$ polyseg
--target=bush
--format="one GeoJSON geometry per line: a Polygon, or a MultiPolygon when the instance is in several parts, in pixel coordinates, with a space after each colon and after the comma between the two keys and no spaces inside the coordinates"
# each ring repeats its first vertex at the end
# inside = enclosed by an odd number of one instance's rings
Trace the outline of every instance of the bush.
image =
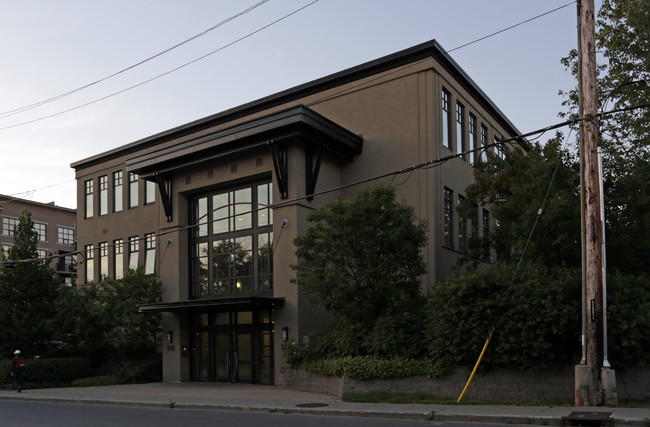
{"type": "Polygon", "coordinates": [[[308,372],[328,376],[347,377],[360,380],[366,380],[378,378],[384,379],[413,376],[418,375],[426,375],[430,377],[439,377],[445,374],[447,370],[442,364],[436,361],[428,360],[398,359],[400,358],[386,359],[380,359],[367,356],[360,356],[356,357],[348,357],[305,362],[299,367],[308,372]]]}
{"type": "Polygon", "coordinates": [[[114,375],[103,375],[100,376],[81,378],[72,381],[71,386],[75,387],[105,386],[123,384],[123,380],[119,377],[114,375]]]}
{"type": "Polygon", "coordinates": [[[429,301],[430,322],[428,326],[429,348],[434,359],[443,361],[450,365],[474,366],[491,328],[496,325],[495,332],[482,363],[488,365],[532,370],[578,362],[580,354],[579,342],[581,315],[580,271],[559,268],[553,269],[531,263],[523,263],[513,281],[514,265],[501,265],[478,270],[468,270],[447,282],[438,284],[432,291],[429,301]]]}
{"type": "MultiPolygon", "coordinates": [[[[25,374],[25,383],[28,388],[38,388],[67,386],[75,379],[89,376],[94,373],[89,360],[82,358],[53,358],[51,359],[27,359],[27,364],[25,374]]],[[[4,360],[0,362],[0,369],[7,373],[7,377],[5,377],[5,385],[11,384],[12,380],[8,375],[11,368],[11,360],[4,360]]]]}

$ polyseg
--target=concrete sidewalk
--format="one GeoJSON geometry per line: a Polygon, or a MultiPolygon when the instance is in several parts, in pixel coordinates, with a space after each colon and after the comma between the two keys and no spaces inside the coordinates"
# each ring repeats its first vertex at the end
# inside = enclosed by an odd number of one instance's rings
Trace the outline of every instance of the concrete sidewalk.
{"type": "Polygon", "coordinates": [[[586,413],[597,412],[611,413],[616,426],[645,425],[650,422],[650,408],[597,408],[467,405],[392,404],[343,402],[339,399],[330,395],[297,391],[271,386],[241,384],[193,383],[156,383],[129,385],[43,389],[27,389],[21,393],[0,389],[0,399],[116,405],[143,406],[169,408],[238,410],[295,413],[318,415],[335,415],[400,418],[405,419],[443,421],[469,421],[473,422],[548,425],[570,425],[562,419],[577,411],[586,413]]]}

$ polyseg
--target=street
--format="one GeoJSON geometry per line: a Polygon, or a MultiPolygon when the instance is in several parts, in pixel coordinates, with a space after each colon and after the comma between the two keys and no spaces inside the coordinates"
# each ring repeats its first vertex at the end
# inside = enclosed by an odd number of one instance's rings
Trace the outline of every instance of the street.
{"type": "MultiPolygon", "coordinates": [[[[242,427],[255,426],[276,427],[293,426],[328,427],[334,425],[338,427],[414,427],[418,425],[465,427],[476,427],[486,424],[470,423],[432,422],[392,419],[383,419],[359,417],[325,416],[258,412],[165,408],[59,403],[27,401],[0,400],[0,426],[74,427],[79,426],[139,426],[174,427],[191,425],[198,426],[208,426],[217,425],[221,427],[236,426],[242,427]]],[[[499,424],[489,424],[495,426],[499,424]]]]}

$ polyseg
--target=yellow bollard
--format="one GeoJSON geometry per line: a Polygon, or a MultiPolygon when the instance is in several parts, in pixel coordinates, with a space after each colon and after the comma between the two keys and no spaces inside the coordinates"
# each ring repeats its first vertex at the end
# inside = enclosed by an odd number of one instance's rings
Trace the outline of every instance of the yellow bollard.
{"type": "Polygon", "coordinates": [[[483,357],[489,343],[494,332],[495,328],[493,326],[492,328],[482,350],[477,361],[473,370],[462,392],[457,401],[457,403],[460,403],[465,394],[468,389],[471,382],[474,376],[483,357]]]}

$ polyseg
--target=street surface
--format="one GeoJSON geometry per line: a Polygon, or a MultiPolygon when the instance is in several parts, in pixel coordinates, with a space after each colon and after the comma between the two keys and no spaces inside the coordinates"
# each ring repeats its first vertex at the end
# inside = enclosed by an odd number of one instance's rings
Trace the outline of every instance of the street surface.
{"type": "MultiPolygon", "coordinates": [[[[486,424],[468,423],[432,422],[392,419],[384,419],[357,417],[304,415],[260,412],[209,410],[192,410],[188,409],[101,405],[0,400],[0,426],[48,427],[107,426],[121,426],[125,427],[138,426],[175,427],[192,425],[196,426],[245,427],[285,427],[289,425],[296,427],[306,426],[313,427],[413,427],[420,426],[477,427],[486,424]]],[[[490,426],[499,426],[497,423],[490,426]]]]}

